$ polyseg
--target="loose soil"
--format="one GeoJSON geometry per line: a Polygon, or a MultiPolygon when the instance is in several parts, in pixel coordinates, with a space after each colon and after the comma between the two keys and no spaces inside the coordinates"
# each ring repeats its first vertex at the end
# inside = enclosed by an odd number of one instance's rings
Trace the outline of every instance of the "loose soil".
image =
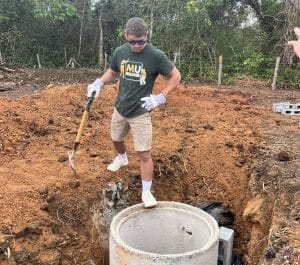
{"type": "MultiPolygon", "coordinates": [[[[123,203],[110,205],[110,212],[140,202],[141,187],[138,158],[134,151],[131,135],[127,140],[129,165],[114,174],[105,169],[114,156],[110,135],[110,120],[118,84],[107,85],[92,105],[89,121],[75,157],[75,162],[78,173],[77,179],[70,170],[67,153],[72,148],[81,119],[86,98],[86,85],[101,73],[89,69],[71,70],[30,70],[18,69],[13,73],[0,73],[0,180],[0,264],[31,264],[35,265],[66,264],[107,264],[107,241],[109,222],[107,206],[116,194],[111,195],[114,183],[121,184],[120,192],[123,203]]],[[[268,84],[244,77],[232,85],[219,88],[215,86],[183,83],[170,95],[167,105],[152,112],[153,128],[154,194],[158,200],[169,200],[187,203],[222,202],[235,216],[233,227],[235,232],[234,253],[242,258],[244,264],[252,265],[263,264],[299,264],[300,230],[299,222],[300,214],[300,132],[300,116],[284,115],[272,111],[272,103],[284,102],[300,103],[300,91],[279,90],[271,91],[268,84]]],[[[165,80],[159,77],[154,88],[156,92],[163,88],[165,80]]]]}

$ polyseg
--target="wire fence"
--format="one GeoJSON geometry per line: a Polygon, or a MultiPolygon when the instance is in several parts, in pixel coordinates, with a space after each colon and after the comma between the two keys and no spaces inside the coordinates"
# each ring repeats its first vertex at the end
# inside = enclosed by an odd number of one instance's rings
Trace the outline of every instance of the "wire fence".
{"type": "MultiPolygon", "coordinates": [[[[223,56],[220,56],[217,61],[215,60],[202,60],[202,58],[192,58],[194,59],[179,58],[177,62],[174,58],[174,62],[179,69],[184,80],[196,80],[206,82],[213,82],[219,85],[232,83],[237,79],[244,76],[249,76],[264,81],[269,82],[272,89],[300,89],[300,63],[289,63],[289,64],[281,62],[279,57],[275,58],[264,59],[259,61],[247,60],[243,60],[243,62],[237,62],[232,60],[223,60],[223,56]]],[[[67,58],[65,50],[65,63],[64,67],[82,67],[73,57],[67,58]]],[[[37,63],[33,66],[36,68],[49,67],[44,59],[41,64],[39,53],[36,57],[37,63]]],[[[105,60],[102,70],[108,68],[110,63],[108,57],[105,53],[105,60]]],[[[3,61],[1,50],[0,52],[0,65],[3,61]]],[[[84,67],[90,67],[92,66],[81,65],[84,67]]]]}
{"type": "Polygon", "coordinates": [[[250,76],[259,80],[265,81],[270,83],[270,87],[274,89],[284,89],[288,88],[293,89],[300,89],[300,63],[290,63],[290,64],[278,62],[278,58],[272,59],[258,63],[248,63],[226,62],[220,55],[218,63],[213,64],[213,63],[205,61],[189,61],[188,63],[182,62],[178,64],[178,66],[184,78],[191,80],[196,80],[208,82],[215,82],[219,85],[231,83],[242,76],[250,76]]]}

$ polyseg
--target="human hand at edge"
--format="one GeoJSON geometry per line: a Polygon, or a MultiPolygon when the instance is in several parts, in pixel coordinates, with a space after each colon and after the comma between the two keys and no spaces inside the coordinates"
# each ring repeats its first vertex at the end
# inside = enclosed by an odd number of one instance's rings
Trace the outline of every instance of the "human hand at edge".
{"type": "Polygon", "coordinates": [[[104,83],[101,79],[97,78],[99,79],[96,79],[93,83],[88,85],[87,88],[87,97],[91,97],[93,92],[95,91],[95,97],[98,97],[101,89],[103,87],[104,83]]]}
{"type": "Polygon", "coordinates": [[[292,46],[296,55],[300,58],[300,29],[299,27],[295,27],[294,30],[295,33],[298,39],[299,40],[293,41],[288,41],[288,45],[292,46]]]}
{"type": "Polygon", "coordinates": [[[150,94],[150,96],[141,98],[141,101],[143,101],[142,107],[146,109],[147,111],[151,111],[152,110],[158,106],[162,104],[166,103],[166,99],[165,95],[162,92],[157,95],[154,95],[150,94]]]}

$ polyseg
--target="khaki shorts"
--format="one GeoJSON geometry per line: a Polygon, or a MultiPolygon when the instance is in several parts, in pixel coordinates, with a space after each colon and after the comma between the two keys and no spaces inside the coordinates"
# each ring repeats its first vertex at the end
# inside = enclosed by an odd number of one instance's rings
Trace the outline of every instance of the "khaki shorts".
{"type": "Polygon", "coordinates": [[[121,115],[115,108],[112,116],[111,125],[111,137],[113,141],[119,142],[124,141],[130,129],[131,129],[133,137],[134,143],[134,147],[137,152],[147,151],[151,149],[152,139],[152,128],[151,117],[150,113],[146,113],[136,117],[132,118],[126,118],[121,115]]]}

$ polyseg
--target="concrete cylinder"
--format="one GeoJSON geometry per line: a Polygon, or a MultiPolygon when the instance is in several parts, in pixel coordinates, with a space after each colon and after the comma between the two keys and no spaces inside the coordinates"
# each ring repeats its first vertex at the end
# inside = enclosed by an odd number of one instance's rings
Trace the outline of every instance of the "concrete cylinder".
{"type": "Polygon", "coordinates": [[[150,209],[145,209],[141,203],[127,208],[114,217],[110,227],[109,249],[110,265],[178,265],[217,265],[219,236],[219,230],[217,222],[207,213],[195,207],[181,203],[173,202],[158,202],[157,207],[150,209]]]}

